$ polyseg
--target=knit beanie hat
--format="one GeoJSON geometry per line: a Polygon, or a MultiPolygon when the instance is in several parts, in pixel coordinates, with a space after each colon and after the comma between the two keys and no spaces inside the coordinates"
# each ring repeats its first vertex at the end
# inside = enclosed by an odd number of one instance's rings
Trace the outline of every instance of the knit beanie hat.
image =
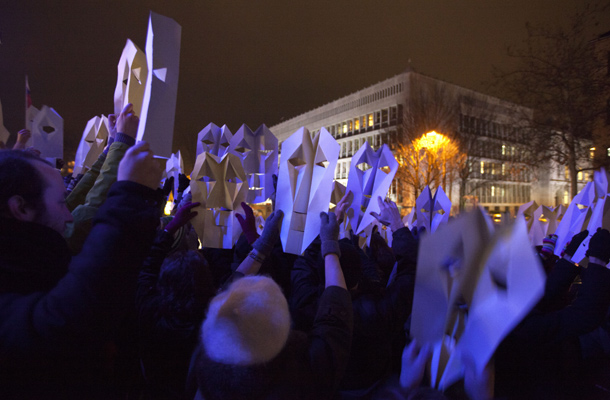
{"type": "Polygon", "coordinates": [[[553,255],[558,236],[554,234],[551,234],[544,238],[542,247],[540,251],[540,255],[545,259],[552,256],[553,255]]]}
{"type": "Polygon", "coordinates": [[[263,276],[249,276],[237,280],[230,285],[228,289],[214,297],[210,304],[206,318],[202,326],[201,335],[202,344],[209,358],[219,363],[243,366],[264,363],[271,360],[278,355],[286,344],[290,330],[290,316],[287,301],[279,286],[271,278],[263,276]]]}

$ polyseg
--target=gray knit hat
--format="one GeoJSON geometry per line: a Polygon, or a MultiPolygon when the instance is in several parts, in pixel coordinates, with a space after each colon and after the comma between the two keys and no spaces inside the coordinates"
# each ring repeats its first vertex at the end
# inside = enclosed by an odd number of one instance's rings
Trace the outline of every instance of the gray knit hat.
{"type": "Polygon", "coordinates": [[[271,278],[263,276],[250,276],[239,279],[231,284],[227,290],[219,294],[211,301],[206,318],[202,326],[201,335],[202,344],[209,358],[217,362],[234,365],[250,365],[262,363],[269,361],[278,355],[285,345],[290,331],[290,316],[287,301],[280,288],[271,278]]]}

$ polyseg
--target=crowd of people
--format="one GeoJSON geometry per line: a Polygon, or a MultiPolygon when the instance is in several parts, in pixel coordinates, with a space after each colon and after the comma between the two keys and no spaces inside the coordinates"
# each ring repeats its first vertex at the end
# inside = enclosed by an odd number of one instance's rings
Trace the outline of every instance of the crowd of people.
{"type": "Polygon", "coordinates": [[[135,143],[138,120],[129,104],[118,116],[109,116],[110,132],[108,144],[96,163],[80,178],[63,180],[58,170],[26,146],[28,131],[20,131],[14,149],[0,149],[0,399],[377,399],[604,398],[610,390],[604,386],[610,352],[610,232],[600,228],[589,241],[587,269],[570,260],[588,232],[576,234],[560,259],[553,255],[556,237],[549,236],[537,250],[548,277],[543,298],[504,341],[485,370],[479,372],[465,360],[464,379],[442,393],[430,387],[425,368],[433,356],[431,348],[411,340],[409,333],[419,242],[426,231],[404,227],[396,203],[379,199],[380,212],[373,215],[393,233],[391,247],[375,232],[365,250],[358,246],[357,237],[340,239],[340,225],[349,206],[349,194],[329,213],[321,213],[319,235],[301,256],[284,253],[279,238],[283,210],[277,209],[268,216],[260,236],[252,208],[242,203],[245,214],[237,216],[243,232],[233,249],[199,249],[197,237],[190,223],[197,205],[185,191],[189,179],[181,175],[173,217],[160,217],[168,192],[160,187],[162,172],[146,142],[135,143]]]}

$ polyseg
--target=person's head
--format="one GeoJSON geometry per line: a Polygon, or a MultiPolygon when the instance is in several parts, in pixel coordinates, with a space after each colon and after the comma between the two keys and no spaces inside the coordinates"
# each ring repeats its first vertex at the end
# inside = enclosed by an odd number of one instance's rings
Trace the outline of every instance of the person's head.
{"type": "Polygon", "coordinates": [[[196,251],[178,251],[169,255],[163,262],[158,279],[157,286],[162,297],[161,310],[166,316],[179,318],[190,317],[203,317],[207,304],[214,294],[214,282],[207,262],[203,256],[196,251]]]}
{"type": "Polygon", "coordinates": [[[285,346],[290,332],[290,315],[287,301],[279,286],[271,278],[263,276],[248,276],[237,280],[230,285],[228,289],[217,295],[211,302],[201,330],[201,341],[207,357],[216,362],[224,364],[247,366],[256,365],[268,362],[275,358],[285,346]]]}
{"type": "Polygon", "coordinates": [[[0,151],[0,216],[30,222],[41,224],[63,234],[67,223],[72,221],[72,216],[65,203],[65,188],[60,173],[52,165],[29,152],[17,150],[0,151]]]}

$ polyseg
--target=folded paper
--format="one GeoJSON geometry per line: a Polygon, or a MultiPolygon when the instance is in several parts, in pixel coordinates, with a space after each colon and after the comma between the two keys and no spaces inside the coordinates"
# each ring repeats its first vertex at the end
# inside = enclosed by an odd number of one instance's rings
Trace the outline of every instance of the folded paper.
{"type": "Polygon", "coordinates": [[[148,70],[142,102],[142,107],[136,140],[149,142],[152,152],[157,156],[167,158],[171,156],[178,85],[181,36],[181,27],[173,19],[151,12],[149,18],[149,22],[146,43],[146,58],[148,70]]]}
{"type": "Polygon", "coordinates": [[[198,213],[191,222],[199,237],[203,247],[231,249],[234,245],[242,231],[239,223],[235,217],[235,213],[244,213],[240,203],[245,201],[248,189],[246,175],[240,159],[233,154],[227,153],[222,157],[218,157],[213,154],[205,152],[197,156],[190,183],[193,202],[201,202],[200,206],[192,209],[198,213]]]}
{"type": "Polygon", "coordinates": [[[88,122],[83,132],[82,137],[76,152],[73,172],[73,176],[77,176],[82,173],[91,168],[94,162],[98,159],[104,148],[109,132],[108,122],[107,118],[104,115],[91,118],[88,122]]]}
{"type": "Polygon", "coordinates": [[[32,146],[41,152],[41,157],[46,158],[52,158],[63,159],[63,119],[54,109],[44,105],[36,115],[32,123],[31,136],[32,146]]]}
{"type": "Polygon", "coordinates": [[[231,139],[233,135],[226,125],[223,125],[221,129],[217,125],[210,123],[198,133],[196,152],[196,156],[198,156],[202,153],[207,152],[218,157],[223,157],[228,152],[231,139]]]}
{"type": "Polygon", "coordinates": [[[355,234],[359,234],[376,221],[371,212],[380,213],[378,197],[385,199],[398,168],[398,164],[389,147],[385,144],[375,151],[368,142],[364,143],[352,158],[348,177],[347,190],[353,192],[353,201],[347,212],[347,217],[355,234]]]}
{"type": "MultiPolygon", "coordinates": [[[[572,238],[576,234],[586,229],[589,220],[592,212],[591,207],[594,203],[595,199],[595,186],[594,182],[588,182],[585,186],[573,199],[569,205],[555,232],[558,237],[555,248],[555,254],[560,256],[565,246],[572,238]]],[[[572,257],[574,261],[578,262],[582,260],[572,257]]],[[[585,247],[584,241],[580,247],[585,247]]]]}
{"type": "Polygon", "coordinates": [[[276,200],[276,209],[281,209],[284,213],[280,235],[284,252],[301,255],[319,233],[321,212],[328,212],[330,203],[333,179],[340,149],[339,145],[326,129],[322,128],[313,138],[308,130],[302,127],[283,142],[278,177],[276,200]]]}
{"type": "Polygon", "coordinates": [[[273,184],[273,174],[277,175],[278,167],[278,140],[264,124],[260,126],[254,133],[248,126],[243,124],[231,138],[229,146],[229,151],[241,158],[247,176],[249,189],[246,201],[249,203],[261,203],[266,201],[274,191],[273,184]]]}
{"type": "Polygon", "coordinates": [[[130,103],[133,105],[134,114],[140,118],[142,107],[149,71],[146,56],[131,40],[127,39],[126,44],[124,48],[117,67],[118,73],[114,96],[114,114],[118,116],[126,105],[130,103]]]}
{"type": "Polygon", "coordinates": [[[166,163],[166,168],[165,170],[167,178],[174,177],[173,185],[173,189],[174,197],[178,196],[179,179],[179,175],[184,173],[184,165],[180,150],[176,154],[171,154],[169,158],[166,163]]]}
{"type": "Polygon", "coordinates": [[[462,360],[465,355],[474,361],[477,374],[481,372],[490,359],[498,345],[531,309],[544,292],[545,276],[528,240],[525,219],[519,219],[513,224],[491,233],[483,211],[477,208],[473,212],[460,216],[451,222],[439,227],[434,235],[425,235],[421,241],[417,267],[417,278],[415,286],[411,330],[412,336],[422,344],[430,344],[433,350],[430,372],[432,386],[444,390],[463,377],[464,369],[462,360]]]}
{"type": "Polygon", "coordinates": [[[447,222],[451,211],[451,202],[441,187],[437,188],[436,192],[433,197],[429,186],[426,186],[416,200],[416,209],[415,213],[418,227],[425,227],[427,233],[434,233],[440,225],[447,222]]]}

